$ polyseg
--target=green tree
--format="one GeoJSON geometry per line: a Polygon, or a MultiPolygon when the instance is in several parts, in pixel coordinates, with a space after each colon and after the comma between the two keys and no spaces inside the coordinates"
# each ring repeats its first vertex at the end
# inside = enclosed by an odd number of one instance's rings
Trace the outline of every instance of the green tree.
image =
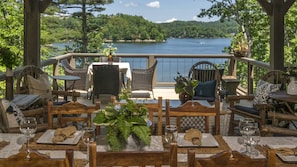
{"type": "Polygon", "coordinates": [[[92,32],[90,31],[88,31],[87,21],[87,17],[92,15],[92,12],[100,12],[104,10],[103,5],[112,3],[115,1],[111,0],[58,0],[57,4],[62,8],[81,9],[81,12],[77,12],[76,15],[77,16],[81,18],[82,22],[81,29],[82,27],[82,36],[81,41],[82,39],[81,46],[81,50],[78,51],[81,52],[87,53],[88,51],[88,32],[92,32]]]}

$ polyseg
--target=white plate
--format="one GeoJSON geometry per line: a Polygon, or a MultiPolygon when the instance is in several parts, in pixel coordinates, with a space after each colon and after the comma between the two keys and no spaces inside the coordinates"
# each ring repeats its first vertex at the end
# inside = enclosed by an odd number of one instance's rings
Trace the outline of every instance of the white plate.
{"type": "Polygon", "coordinates": [[[177,145],[180,147],[218,147],[219,145],[216,140],[213,136],[212,134],[208,133],[202,133],[202,138],[201,145],[196,145],[192,144],[192,142],[184,140],[184,137],[185,133],[179,133],[178,136],[177,141],[177,145]]]}
{"type": "Polygon", "coordinates": [[[55,130],[47,130],[37,141],[37,143],[42,144],[59,144],[72,145],[76,145],[79,141],[80,140],[82,135],[82,131],[76,131],[73,136],[72,138],[68,138],[62,142],[59,142],[53,143],[52,140],[53,139],[55,130]]]}

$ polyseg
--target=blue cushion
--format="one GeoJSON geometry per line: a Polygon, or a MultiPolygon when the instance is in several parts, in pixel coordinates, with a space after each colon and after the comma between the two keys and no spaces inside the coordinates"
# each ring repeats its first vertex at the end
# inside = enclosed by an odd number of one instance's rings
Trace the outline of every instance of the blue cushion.
{"type": "Polygon", "coordinates": [[[248,107],[239,105],[235,105],[234,107],[239,110],[252,114],[257,115],[259,115],[259,111],[255,109],[257,108],[253,107],[248,107]]]}
{"type": "Polygon", "coordinates": [[[210,80],[212,81],[200,82],[199,82],[197,87],[195,89],[195,95],[193,96],[208,97],[215,98],[216,88],[216,80],[210,80]]]}

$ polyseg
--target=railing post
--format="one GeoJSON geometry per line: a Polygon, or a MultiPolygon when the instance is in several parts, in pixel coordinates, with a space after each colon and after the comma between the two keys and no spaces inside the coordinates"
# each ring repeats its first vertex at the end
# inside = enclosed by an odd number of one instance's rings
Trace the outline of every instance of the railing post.
{"type": "MultiPolygon", "coordinates": [[[[154,55],[150,55],[148,58],[148,61],[147,68],[151,67],[154,63],[156,59],[154,55]]],[[[156,73],[155,71],[153,78],[153,88],[156,84],[156,73]]]]}
{"type": "Polygon", "coordinates": [[[248,94],[253,94],[253,89],[254,75],[254,70],[253,65],[251,65],[248,61],[247,65],[248,69],[248,83],[247,81],[248,85],[248,94]]]}
{"type": "Polygon", "coordinates": [[[236,74],[236,64],[237,62],[234,58],[234,56],[229,59],[228,71],[228,75],[231,76],[236,76],[234,77],[238,76],[236,74]]]}

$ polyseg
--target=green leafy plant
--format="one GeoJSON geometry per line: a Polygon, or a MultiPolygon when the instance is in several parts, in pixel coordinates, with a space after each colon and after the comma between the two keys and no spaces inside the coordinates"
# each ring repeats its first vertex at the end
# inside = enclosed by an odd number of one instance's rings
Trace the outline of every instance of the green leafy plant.
{"type": "Polygon", "coordinates": [[[197,80],[193,80],[187,77],[182,76],[178,71],[177,75],[178,74],[176,78],[173,79],[176,81],[175,86],[175,92],[178,94],[185,93],[189,95],[189,96],[193,96],[194,94],[194,90],[197,85],[198,85],[198,81],[197,80]]]}
{"type": "Polygon", "coordinates": [[[110,56],[111,55],[115,56],[115,54],[117,50],[117,48],[115,47],[113,47],[113,43],[111,43],[107,45],[107,47],[103,49],[102,53],[106,56],[110,56]]]}
{"type": "Polygon", "coordinates": [[[151,140],[150,136],[151,134],[150,129],[148,125],[149,120],[147,116],[148,108],[141,104],[136,104],[133,100],[129,99],[129,91],[124,91],[124,93],[120,95],[120,99],[123,99],[127,102],[123,104],[108,104],[104,109],[100,109],[93,120],[94,125],[106,126],[107,138],[108,142],[110,146],[113,151],[117,151],[121,150],[125,147],[128,142],[128,138],[131,134],[137,140],[142,142],[146,145],[149,145],[151,140]]]}

